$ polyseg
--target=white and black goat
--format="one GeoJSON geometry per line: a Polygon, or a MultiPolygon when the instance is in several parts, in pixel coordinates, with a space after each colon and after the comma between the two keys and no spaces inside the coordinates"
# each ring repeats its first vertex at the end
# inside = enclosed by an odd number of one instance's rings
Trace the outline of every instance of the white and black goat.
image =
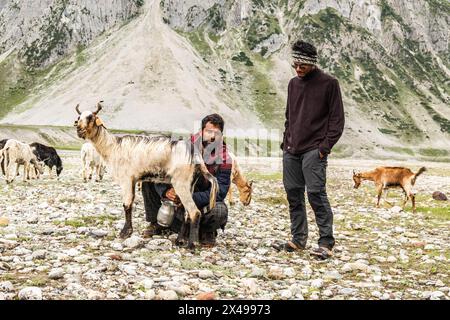
{"type": "Polygon", "coordinates": [[[36,157],[33,153],[29,145],[13,139],[9,139],[5,144],[3,149],[0,150],[0,161],[4,161],[5,170],[6,182],[9,183],[13,182],[15,178],[18,173],[19,166],[24,165],[24,171],[23,182],[30,178],[30,171],[36,169],[43,175],[43,169],[41,165],[38,161],[36,157]],[[10,174],[13,169],[14,173],[10,174]]]}
{"type": "Polygon", "coordinates": [[[120,233],[120,238],[128,238],[132,233],[132,207],[135,197],[135,186],[138,181],[153,181],[157,183],[171,183],[186,211],[182,226],[177,238],[176,244],[182,245],[187,243],[188,247],[193,248],[199,243],[199,226],[201,213],[193,201],[191,187],[194,175],[198,169],[211,184],[210,209],[215,206],[218,184],[216,179],[207,169],[201,155],[195,151],[192,155],[192,144],[188,141],[173,141],[168,137],[157,137],[129,136],[117,137],[109,133],[98,116],[98,112],[102,109],[100,101],[95,112],[87,111],[81,112],[78,104],[75,108],[79,116],[75,123],[79,137],[90,141],[111,169],[114,180],[121,185],[125,215],[125,224],[120,233]],[[187,239],[187,231],[189,231],[189,239],[187,239]],[[190,228],[187,230],[188,223],[190,228]]]}

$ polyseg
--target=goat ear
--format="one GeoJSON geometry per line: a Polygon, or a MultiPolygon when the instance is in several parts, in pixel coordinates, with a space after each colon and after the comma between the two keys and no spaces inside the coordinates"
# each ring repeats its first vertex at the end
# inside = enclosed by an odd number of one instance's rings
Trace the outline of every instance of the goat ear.
{"type": "Polygon", "coordinates": [[[102,126],[103,124],[102,120],[98,117],[96,117],[95,124],[98,126],[102,126]]]}

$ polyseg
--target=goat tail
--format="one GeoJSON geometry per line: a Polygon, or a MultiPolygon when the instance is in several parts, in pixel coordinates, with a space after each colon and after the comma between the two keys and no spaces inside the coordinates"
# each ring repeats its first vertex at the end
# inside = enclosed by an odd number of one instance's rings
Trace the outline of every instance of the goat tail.
{"type": "Polygon", "coordinates": [[[216,177],[215,177],[209,172],[204,163],[203,163],[201,164],[200,165],[200,169],[203,176],[211,183],[210,198],[209,208],[211,209],[215,207],[217,199],[217,195],[219,188],[218,183],[216,177]]]}
{"type": "Polygon", "coordinates": [[[217,198],[217,194],[219,189],[218,183],[216,177],[209,172],[201,156],[197,156],[195,160],[196,160],[196,165],[199,169],[204,178],[208,180],[211,184],[210,197],[209,208],[211,209],[215,207],[217,198]]]}
{"type": "Polygon", "coordinates": [[[418,172],[414,174],[414,176],[412,180],[412,184],[414,185],[416,181],[416,178],[428,169],[424,168],[426,167],[421,167],[418,171],[418,172]]]}
{"type": "Polygon", "coordinates": [[[5,176],[5,167],[4,165],[6,160],[5,159],[5,151],[4,149],[0,149],[0,164],[3,176],[4,174],[5,176]]]}
{"type": "Polygon", "coordinates": [[[4,163],[5,171],[9,166],[10,160],[9,147],[3,149],[4,151],[4,157],[5,161],[4,163]]]}

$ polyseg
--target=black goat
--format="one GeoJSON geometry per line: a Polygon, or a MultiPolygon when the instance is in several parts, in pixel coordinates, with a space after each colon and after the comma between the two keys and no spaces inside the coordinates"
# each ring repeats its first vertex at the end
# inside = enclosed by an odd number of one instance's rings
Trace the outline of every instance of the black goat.
{"type": "Polygon", "coordinates": [[[46,166],[49,167],[49,174],[51,175],[52,169],[54,165],[56,167],[56,171],[58,178],[63,168],[61,159],[54,148],[35,142],[30,144],[31,149],[39,161],[43,161],[46,166]]]}

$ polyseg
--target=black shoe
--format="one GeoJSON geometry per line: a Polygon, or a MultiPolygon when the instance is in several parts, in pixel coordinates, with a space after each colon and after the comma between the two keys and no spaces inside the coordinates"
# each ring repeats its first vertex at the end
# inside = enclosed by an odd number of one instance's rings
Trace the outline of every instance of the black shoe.
{"type": "Polygon", "coordinates": [[[154,236],[155,235],[161,235],[162,233],[163,227],[162,227],[156,223],[150,223],[148,227],[144,230],[143,234],[143,238],[150,238],[154,236]]]}
{"type": "Polygon", "coordinates": [[[214,247],[216,243],[217,230],[213,232],[202,232],[200,235],[200,242],[203,247],[214,247]]]}
{"type": "Polygon", "coordinates": [[[279,251],[286,251],[288,252],[301,251],[305,250],[305,247],[298,245],[291,241],[287,241],[286,243],[278,244],[273,244],[272,247],[279,251]]]}
{"type": "Polygon", "coordinates": [[[312,250],[311,254],[318,258],[318,259],[325,260],[330,258],[333,254],[331,250],[325,247],[320,247],[312,250]]]}

